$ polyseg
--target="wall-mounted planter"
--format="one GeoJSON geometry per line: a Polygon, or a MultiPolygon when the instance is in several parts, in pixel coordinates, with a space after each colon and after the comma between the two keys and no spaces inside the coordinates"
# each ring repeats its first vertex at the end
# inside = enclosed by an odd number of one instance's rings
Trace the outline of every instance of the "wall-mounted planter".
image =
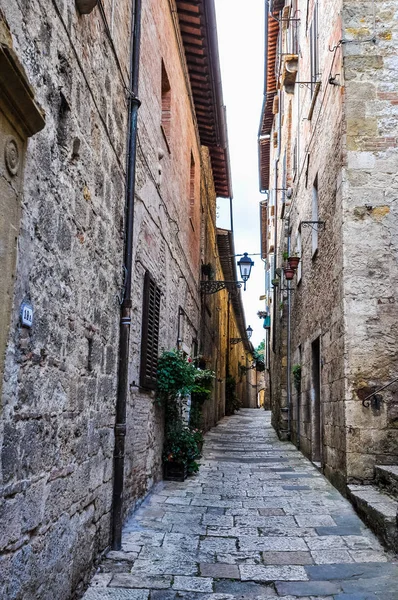
{"type": "Polygon", "coordinates": [[[283,268],[286,280],[292,280],[294,276],[295,272],[295,270],[289,266],[283,268]]]}
{"type": "Polygon", "coordinates": [[[80,13],[83,14],[90,14],[97,5],[98,4],[98,0],[75,0],[76,6],[80,13]]]}
{"type": "Polygon", "coordinates": [[[287,258],[290,268],[296,270],[298,267],[300,261],[300,257],[296,256],[289,256],[288,259],[287,258]]]}

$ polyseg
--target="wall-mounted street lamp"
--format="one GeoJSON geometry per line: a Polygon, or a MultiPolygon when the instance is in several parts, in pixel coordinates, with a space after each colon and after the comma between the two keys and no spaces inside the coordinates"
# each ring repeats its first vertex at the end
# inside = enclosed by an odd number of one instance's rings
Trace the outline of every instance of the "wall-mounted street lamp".
{"type": "Polygon", "coordinates": [[[201,281],[201,291],[205,294],[211,294],[216,293],[224,289],[228,289],[229,292],[236,291],[237,288],[241,288],[244,284],[244,292],[246,289],[246,283],[250,276],[251,270],[255,262],[248,256],[248,253],[244,253],[242,257],[237,264],[238,264],[242,281],[225,281],[209,280],[201,281]]]}
{"type": "Polygon", "coordinates": [[[247,252],[245,252],[243,256],[237,263],[239,267],[240,271],[241,277],[244,283],[244,292],[246,289],[246,283],[250,276],[252,267],[254,266],[254,261],[249,257],[247,252]]]}
{"type": "MultiPolygon", "coordinates": [[[[230,338],[230,344],[233,345],[234,345],[240,342],[244,341],[244,338],[230,338]]],[[[249,325],[246,330],[247,337],[248,341],[251,337],[253,332],[253,330],[250,325],[249,325]]]]}

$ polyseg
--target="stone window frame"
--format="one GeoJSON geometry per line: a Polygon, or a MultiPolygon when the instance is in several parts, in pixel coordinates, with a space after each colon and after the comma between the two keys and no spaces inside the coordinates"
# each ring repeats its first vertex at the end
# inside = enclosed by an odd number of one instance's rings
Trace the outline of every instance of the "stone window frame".
{"type": "Polygon", "coordinates": [[[140,387],[151,390],[156,388],[159,341],[160,309],[161,299],[162,292],[149,271],[146,271],[144,278],[143,301],[142,323],[141,346],[140,381],[140,387]]]}

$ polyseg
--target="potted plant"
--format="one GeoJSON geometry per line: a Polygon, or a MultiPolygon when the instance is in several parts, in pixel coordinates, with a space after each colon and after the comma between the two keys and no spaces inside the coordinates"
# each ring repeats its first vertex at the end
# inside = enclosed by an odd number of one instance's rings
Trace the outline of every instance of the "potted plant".
{"type": "Polygon", "coordinates": [[[290,267],[295,270],[297,269],[300,261],[300,257],[295,253],[292,253],[292,254],[288,256],[287,260],[290,267]]]}
{"type": "Polygon", "coordinates": [[[187,475],[197,472],[199,468],[197,460],[200,456],[200,451],[198,446],[198,442],[204,439],[196,432],[194,432],[177,421],[177,423],[168,425],[166,432],[166,438],[163,451],[163,470],[164,480],[184,481],[187,475]]]}
{"type": "Polygon", "coordinates": [[[286,280],[292,280],[294,276],[295,272],[295,270],[289,266],[287,266],[283,268],[283,269],[286,280]]]}
{"type": "Polygon", "coordinates": [[[209,280],[213,280],[214,279],[215,271],[213,265],[210,263],[206,263],[201,266],[202,275],[205,276],[207,276],[209,280]]]}
{"type": "Polygon", "coordinates": [[[183,481],[187,475],[197,472],[199,465],[197,460],[200,456],[203,442],[203,436],[198,425],[201,419],[200,405],[210,396],[214,372],[210,370],[201,370],[196,367],[193,361],[178,350],[170,350],[162,353],[158,360],[156,402],[165,409],[165,438],[162,457],[163,463],[164,479],[183,481]],[[194,401],[191,407],[189,427],[183,421],[183,405],[190,394],[194,401]]]}

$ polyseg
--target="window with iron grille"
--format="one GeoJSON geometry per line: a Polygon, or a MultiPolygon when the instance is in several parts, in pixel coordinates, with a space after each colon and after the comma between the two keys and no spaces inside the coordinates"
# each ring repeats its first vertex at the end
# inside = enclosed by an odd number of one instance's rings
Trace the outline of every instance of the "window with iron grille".
{"type": "Polygon", "coordinates": [[[159,327],[160,309],[161,291],[148,271],[145,273],[144,286],[143,307],[142,328],[141,353],[140,386],[149,389],[155,389],[157,377],[158,350],[159,342],[159,327]]]}

